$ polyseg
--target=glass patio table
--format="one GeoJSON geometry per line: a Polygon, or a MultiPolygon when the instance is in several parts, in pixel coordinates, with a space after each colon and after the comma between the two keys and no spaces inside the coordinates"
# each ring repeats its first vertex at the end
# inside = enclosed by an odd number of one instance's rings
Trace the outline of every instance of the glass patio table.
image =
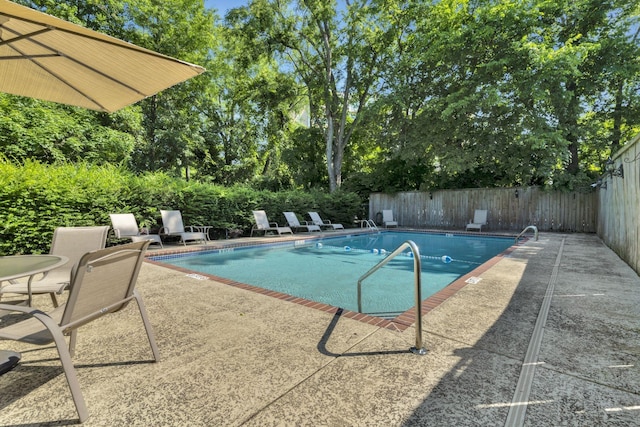
{"type": "MultiPolygon", "coordinates": [[[[30,288],[33,277],[38,274],[46,272],[61,266],[68,262],[68,258],[63,256],[49,255],[16,255],[14,256],[4,256],[0,257],[0,282],[7,281],[24,277],[29,277],[28,286],[30,288]]],[[[13,368],[19,362],[21,355],[17,352],[6,350],[0,350],[0,375],[1,375],[13,368]]],[[[26,303],[31,304],[31,291],[26,303]]],[[[0,309],[1,316],[2,309],[0,309]]]]}

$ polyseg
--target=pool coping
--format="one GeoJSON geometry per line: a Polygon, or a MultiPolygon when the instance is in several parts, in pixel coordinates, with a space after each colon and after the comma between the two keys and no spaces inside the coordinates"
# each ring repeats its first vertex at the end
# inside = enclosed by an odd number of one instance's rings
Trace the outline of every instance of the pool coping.
{"type": "MultiPolygon", "coordinates": [[[[145,261],[151,264],[177,271],[203,279],[205,278],[223,284],[332,314],[339,313],[343,317],[371,325],[399,332],[405,331],[415,323],[416,317],[415,305],[391,319],[383,318],[346,309],[271,290],[210,274],[198,272],[151,259],[155,257],[172,256],[202,252],[206,252],[247,247],[272,246],[282,246],[292,242],[296,242],[321,239],[331,237],[342,237],[357,234],[372,234],[385,231],[393,231],[414,232],[428,234],[452,234],[465,236],[513,238],[517,236],[510,234],[457,232],[445,230],[432,230],[401,228],[375,230],[363,229],[348,229],[340,232],[296,234],[292,236],[272,236],[281,238],[271,241],[265,240],[239,241],[234,239],[208,242],[221,242],[216,245],[194,245],[148,252],[145,261]]],[[[423,316],[436,308],[469,284],[475,278],[496,264],[530,238],[523,236],[519,241],[474,269],[454,281],[436,293],[423,300],[421,307],[423,316]]]]}

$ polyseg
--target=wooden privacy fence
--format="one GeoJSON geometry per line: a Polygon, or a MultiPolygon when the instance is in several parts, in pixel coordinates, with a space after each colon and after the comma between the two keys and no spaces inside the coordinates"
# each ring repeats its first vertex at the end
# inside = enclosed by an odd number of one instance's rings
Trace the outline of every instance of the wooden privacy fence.
{"type": "Polygon", "coordinates": [[[391,209],[400,225],[405,227],[449,229],[464,229],[467,223],[471,220],[476,209],[484,209],[488,211],[487,226],[482,230],[519,232],[529,225],[536,225],[540,231],[562,231],[596,233],[597,229],[598,207],[598,199],[595,191],[590,193],[546,191],[538,187],[524,187],[520,188],[500,188],[402,192],[394,194],[374,193],[370,195],[369,206],[369,218],[381,224],[381,212],[386,209],[391,209]]]}
{"type": "Polygon", "coordinates": [[[636,272],[640,273],[640,135],[626,145],[613,156],[613,165],[612,170],[619,173],[609,174],[605,173],[602,179],[602,186],[598,189],[599,203],[599,219],[598,234],[602,240],[633,268],[636,272]]]}

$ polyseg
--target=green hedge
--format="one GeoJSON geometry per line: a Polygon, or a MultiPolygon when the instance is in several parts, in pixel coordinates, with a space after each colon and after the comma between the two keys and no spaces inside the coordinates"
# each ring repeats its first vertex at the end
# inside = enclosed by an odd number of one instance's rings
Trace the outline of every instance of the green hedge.
{"type": "Polygon", "coordinates": [[[59,226],[110,225],[109,213],[133,213],[141,226],[156,230],[161,226],[160,209],[176,209],[181,211],[186,225],[211,225],[222,230],[229,228],[240,229],[247,236],[253,224],[252,210],[264,209],[271,221],[286,224],[282,211],[295,211],[303,221],[307,211],[316,210],[325,218],[350,226],[354,218],[362,214],[362,201],[356,193],[340,192],[333,193],[293,191],[271,192],[242,186],[228,187],[178,180],[162,173],[158,173],[136,176],[125,170],[112,166],[96,166],[85,164],[44,165],[31,160],[19,165],[0,159],[0,255],[48,252],[53,230],[59,226]]]}

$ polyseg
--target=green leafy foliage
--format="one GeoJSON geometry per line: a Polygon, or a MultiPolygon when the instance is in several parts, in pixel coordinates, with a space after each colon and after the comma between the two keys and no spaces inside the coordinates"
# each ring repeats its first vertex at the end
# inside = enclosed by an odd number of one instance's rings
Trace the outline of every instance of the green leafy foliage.
{"type": "Polygon", "coordinates": [[[335,221],[351,224],[355,216],[361,215],[361,199],[355,193],[341,192],[330,194],[319,191],[308,192],[291,190],[279,192],[255,189],[245,186],[226,187],[195,182],[187,182],[164,173],[152,173],[136,176],[122,168],[109,165],[98,166],[87,163],[49,165],[29,160],[20,165],[6,160],[0,161],[0,255],[47,252],[54,229],[60,226],[110,225],[109,213],[133,213],[141,227],[157,230],[161,225],[159,209],[180,209],[186,225],[209,225],[222,229],[240,229],[247,233],[253,225],[252,210],[265,209],[271,220],[285,223],[282,211],[293,211],[304,217],[307,211],[314,210],[335,221]]]}
{"type": "Polygon", "coordinates": [[[142,175],[160,170],[171,176],[230,186],[241,184],[272,191],[345,187],[364,196],[370,192],[486,186],[551,185],[556,188],[598,178],[604,161],[640,131],[640,0],[436,0],[354,0],[349,2],[288,0],[248,0],[245,6],[231,10],[222,20],[200,0],[68,0],[19,0],[23,4],[88,27],[206,67],[207,72],[112,115],[108,115],[0,94],[0,150],[10,161],[77,162],[120,165],[142,175]],[[306,120],[295,123],[302,112],[306,120]]]}
{"type": "Polygon", "coordinates": [[[139,119],[139,110],[128,108],[112,115],[26,98],[0,93],[0,147],[6,157],[19,161],[28,158],[37,159],[46,163],[87,161],[96,164],[110,163],[115,164],[124,163],[128,161],[140,134],[139,119]]]}

